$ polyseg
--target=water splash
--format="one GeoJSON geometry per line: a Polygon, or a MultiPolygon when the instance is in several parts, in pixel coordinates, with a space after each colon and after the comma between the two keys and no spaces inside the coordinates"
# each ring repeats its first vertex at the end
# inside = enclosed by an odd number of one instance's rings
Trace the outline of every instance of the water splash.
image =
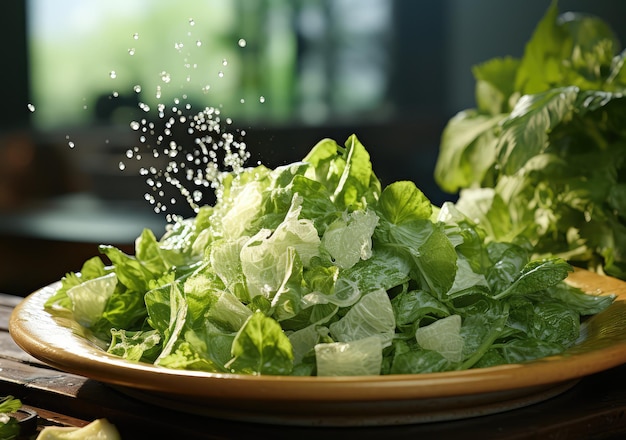
{"type": "MultiPolygon", "coordinates": [[[[243,171],[250,156],[244,141],[245,131],[233,129],[233,120],[222,116],[220,106],[204,106],[189,102],[185,89],[191,82],[191,75],[199,65],[191,60],[193,50],[203,50],[201,41],[192,35],[191,28],[187,35],[191,39],[172,43],[178,59],[189,73],[172,76],[169,66],[157,72],[158,83],[155,92],[156,104],[150,105],[139,99],[138,107],[146,116],[129,122],[129,127],[137,135],[135,145],[128,148],[118,164],[119,171],[137,170],[148,188],[143,197],[157,213],[165,213],[167,221],[175,221],[185,207],[180,205],[181,201],[196,214],[202,206],[214,203],[222,196],[222,179],[228,174],[238,174],[243,171]],[[170,96],[171,89],[179,87],[181,91],[174,97],[170,96]],[[136,162],[139,166],[129,166],[128,161],[136,162]]],[[[223,78],[230,64],[228,59],[222,57],[217,73],[218,78],[223,78]]],[[[194,86],[205,96],[210,97],[211,85],[204,82],[194,86]]],[[[131,88],[136,95],[140,94],[145,87],[135,83],[131,88]]],[[[247,46],[246,40],[242,38],[236,43],[242,48],[247,46]]],[[[114,80],[118,75],[113,69],[109,75],[114,80]]],[[[189,26],[196,26],[195,20],[189,17],[189,26]]],[[[134,55],[136,50],[133,46],[127,53],[134,55]]],[[[136,32],[132,38],[137,41],[139,36],[136,32]]],[[[189,93],[197,99],[198,93],[189,93]]],[[[260,96],[260,103],[266,99],[260,96]]],[[[241,105],[246,101],[242,98],[241,105]]]]}
{"type": "MultiPolygon", "coordinates": [[[[146,178],[145,182],[149,188],[145,198],[156,213],[167,213],[167,221],[173,221],[177,214],[168,212],[168,205],[174,204],[175,198],[169,197],[164,188],[164,184],[174,188],[185,200],[188,206],[197,213],[202,205],[211,203],[221,196],[221,186],[224,173],[232,173],[237,174],[243,171],[250,156],[243,138],[245,132],[232,133],[228,131],[233,122],[231,118],[223,118],[219,109],[214,107],[207,107],[195,113],[191,104],[176,98],[174,107],[166,108],[163,104],[159,115],[161,131],[157,131],[157,124],[146,119],[131,121],[130,128],[139,133],[139,145],[126,150],[126,159],[142,161],[142,151],[149,150],[152,159],[165,158],[164,167],[150,166],[140,168],[140,174],[146,178]]],[[[120,170],[126,169],[125,162],[120,162],[120,170]]]]}
{"type": "Polygon", "coordinates": [[[70,140],[70,135],[68,134],[66,134],[65,137],[67,144],[70,149],[74,149],[75,147],[76,146],[74,141],[70,140]]]}
{"type": "Polygon", "coordinates": [[[163,70],[160,74],[160,76],[161,80],[165,83],[170,83],[172,78],[171,79],[171,75],[168,72],[164,71],[163,70]]]}

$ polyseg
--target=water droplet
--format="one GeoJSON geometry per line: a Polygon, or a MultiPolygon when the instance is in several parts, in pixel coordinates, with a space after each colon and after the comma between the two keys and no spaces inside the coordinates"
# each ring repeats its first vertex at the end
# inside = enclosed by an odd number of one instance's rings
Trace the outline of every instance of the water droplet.
{"type": "Polygon", "coordinates": [[[203,92],[206,93],[210,90],[211,86],[209,85],[205,85],[202,89],[203,92]]]}
{"type": "Polygon", "coordinates": [[[161,80],[166,83],[169,83],[171,80],[171,76],[168,72],[164,71],[163,70],[160,74],[161,80]]]}
{"type": "Polygon", "coordinates": [[[30,112],[34,112],[35,110],[35,106],[33,104],[29,103],[27,106],[27,107],[30,112]]]}
{"type": "Polygon", "coordinates": [[[199,40],[197,41],[196,42],[196,46],[198,47],[202,46],[202,42],[199,40]]]}
{"type": "Polygon", "coordinates": [[[129,55],[132,56],[135,54],[135,48],[129,48],[128,51],[129,55]]]}
{"type": "Polygon", "coordinates": [[[228,61],[225,59],[222,60],[222,65],[225,66],[227,66],[228,65],[228,61]]]}
{"type": "Polygon", "coordinates": [[[134,33],[133,35],[133,39],[136,40],[140,39],[139,38],[139,34],[138,33],[134,33]]]}
{"type": "Polygon", "coordinates": [[[224,75],[223,71],[219,71],[218,73],[218,77],[220,77],[220,78],[224,77],[224,75]]]}
{"type": "Polygon", "coordinates": [[[133,88],[134,92],[136,93],[140,93],[142,89],[141,86],[142,85],[135,85],[133,88]]]}
{"type": "Polygon", "coordinates": [[[194,26],[195,24],[195,22],[193,18],[190,18],[189,20],[189,24],[190,26],[194,26]]]}
{"type": "Polygon", "coordinates": [[[262,103],[266,102],[265,101],[265,97],[264,96],[260,96],[259,98],[259,102],[262,103]]]}
{"type": "Polygon", "coordinates": [[[238,43],[239,47],[243,47],[242,48],[246,46],[247,44],[246,40],[242,38],[238,40],[238,43]]]}
{"type": "Polygon", "coordinates": [[[245,103],[245,99],[243,98],[241,98],[240,101],[241,104],[244,104],[245,103]]]}
{"type": "Polygon", "coordinates": [[[126,167],[125,163],[120,161],[118,167],[119,165],[119,169],[123,171],[123,169],[124,171],[126,167]]]}
{"type": "Polygon", "coordinates": [[[114,79],[117,78],[117,73],[115,71],[111,71],[109,74],[110,78],[114,79]]]}
{"type": "Polygon", "coordinates": [[[73,149],[75,147],[75,143],[71,141],[69,141],[68,144],[69,148],[73,149]]]}

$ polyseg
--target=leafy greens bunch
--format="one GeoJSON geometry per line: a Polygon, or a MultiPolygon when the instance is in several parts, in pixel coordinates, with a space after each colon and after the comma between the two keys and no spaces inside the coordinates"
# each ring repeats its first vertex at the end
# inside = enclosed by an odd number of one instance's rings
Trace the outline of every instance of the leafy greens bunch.
{"type": "Polygon", "coordinates": [[[593,16],[571,13],[560,14],[555,0],[536,28],[521,58],[495,58],[474,67],[476,108],[460,112],[450,120],[444,130],[434,177],[442,189],[451,193],[459,192],[458,209],[475,221],[496,241],[509,241],[521,236],[531,243],[535,257],[558,255],[574,265],[626,279],[626,106],[626,71],[618,40],[606,22],[593,16]]]}
{"type": "Polygon", "coordinates": [[[398,181],[382,188],[364,146],[353,134],[342,147],[329,138],[319,142],[302,161],[271,169],[261,165],[222,175],[222,186],[215,205],[202,207],[195,217],[170,223],[160,240],[147,228],[136,241],[134,256],[104,245],[99,248],[112,264],[107,266],[99,256],[86,261],[80,273],[68,273],[45,307],[71,310],[74,318],[112,354],[169,368],[248,374],[342,376],[435,372],[519,362],[561,352],[578,340],[581,318],[607,308],[614,298],[590,296],[564,282],[572,267],[560,258],[530,260],[530,248],[524,243],[486,241],[484,232],[459,212],[451,202],[436,208],[411,181],[398,181]]]}

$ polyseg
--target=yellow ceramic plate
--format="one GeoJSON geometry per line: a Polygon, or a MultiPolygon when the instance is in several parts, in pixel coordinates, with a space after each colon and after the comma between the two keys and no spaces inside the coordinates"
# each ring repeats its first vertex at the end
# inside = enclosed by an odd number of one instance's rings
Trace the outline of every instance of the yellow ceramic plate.
{"type": "Polygon", "coordinates": [[[58,282],[30,295],[17,306],[10,319],[10,333],[20,347],[38,359],[61,370],[81,375],[112,385],[128,394],[155,404],[198,414],[229,419],[294,425],[353,426],[405,424],[456,419],[505,411],[542,401],[565,391],[582,377],[626,363],[626,283],[616,279],[577,269],[567,280],[593,295],[615,294],[617,298],[607,310],[589,319],[584,323],[580,342],[564,354],[530,362],[463,371],[409,375],[337,377],[250,376],[173,370],[142,363],[132,363],[108,354],[81,336],[76,323],[67,318],[55,317],[43,309],[43,303],[58,289],[58,282]]]}

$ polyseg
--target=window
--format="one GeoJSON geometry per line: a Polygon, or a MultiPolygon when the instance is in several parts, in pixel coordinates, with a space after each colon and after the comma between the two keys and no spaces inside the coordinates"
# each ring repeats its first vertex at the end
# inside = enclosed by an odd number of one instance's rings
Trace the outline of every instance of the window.
{"type": "Polygon", "coordinates": [[[222,107],[223,113],[233,118],[275,124],[295,123],[304,124],[318,123],[333,119],[384,113],[389,108],[387,89],[389,80],[392,2],[385,0],[237,0],[184,1],[118,0],[87,2],[76,0],[29,0],[28,7],[33,123],[43,129],[91,124],[126,124],[143,112],[151,113],[161,105],[172,106],[175,99],[183,99],[197,107],[222,107]]]}

